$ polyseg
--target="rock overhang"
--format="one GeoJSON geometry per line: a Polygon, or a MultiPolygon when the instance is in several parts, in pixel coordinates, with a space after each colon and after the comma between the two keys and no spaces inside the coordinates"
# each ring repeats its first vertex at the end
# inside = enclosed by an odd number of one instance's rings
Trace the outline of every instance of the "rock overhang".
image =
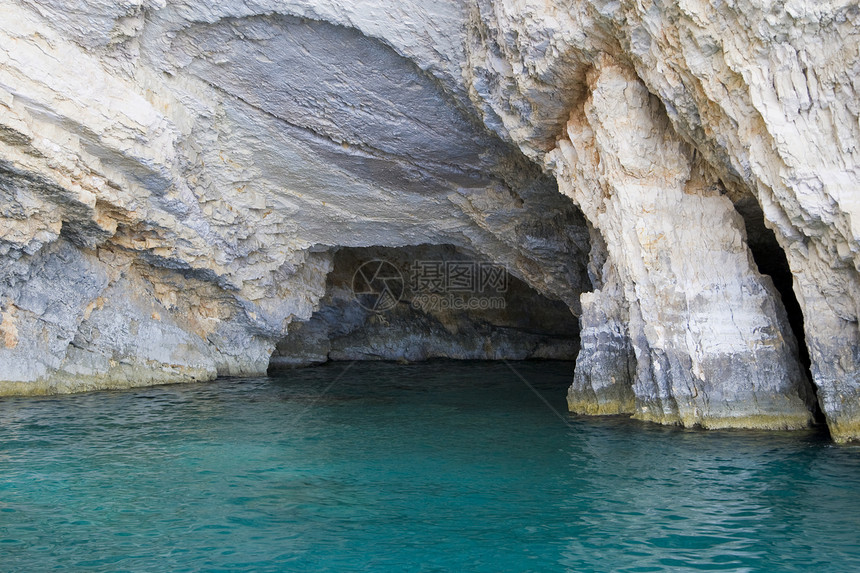
{"type": "MultiPolygon", "coordinates": [[[[582,394],[601,412],[597,378],[625,375],[639,382],[614,395],[627,409],[647,406],[659,421],[718,426],[750,424],[745,412],[680,408],[681,394],[658,370],[715,368],[713,398],[731,395],[732,384],[717,378],[761,357],[738,350],[727,363],[706,361],[707,330],[723,332],[715,346],[742,349],[749,340],[726,332],[717,314],[635,309],[653,298],[645,285],[705,285],[689,304],[700,305],[720,283],[700,280],[709,270],[685,235],[679,216],[716,220],[726,241],[725,253],[714,255],[750,282],[775,326],[758,330],[784,339],[789,356],[773,363],[792,363],[792,329],[804,328],[819,403],[837,440],[853,439],[857,398],[857,243],[851,222],[856,208],[858,105],[851,78],[858,61],[857,10],[848,5],[775,7],[755,1],[736,6],[689,1],[645,10],[634,2],[448,2],[238,1],[214,5],[195,1],[102,3],[53,0],[7,0],[2,4],[4,48],[0,54],[0,157],[3,161],[2,301],[7,362],[22,360],[11,345],[59,327],[19,309],[13,284],[35,280],[60,251],[72,248],[92,276],[107,276],[109,285],[69,308],[73,324],[41,351],[65,379],[159,368],[172,377],[169,360],[146,358],[131,345],[99,346],[73,330],[91,332],[92,306],[106,291],[131,300],[151,298],[151,316],[173,316],[199,347],[193,376],[254,372],[290,323],[308,319],[318,305],[337,246],[451,244],[498,262],[546,296],[564,301],[594,335],[577,373],[590,373],[595,392],[582,394]],[[651,139],[606,127],[613,117],[636,118],[643,104],[596,102],[610,115],[571,125],[594,97],[610,58],[632,90],[645,90],[660,118],[651,139]],[[660,252],[651,216],[629,218],[630,188],[673,187],[667,172],[681,178],[688,208],[662,208],[669,249],[660,252]],[[779,260],[780,250],[781,296],[756,275],[764,259],[779,260]],[[802,320],[786,326],[782,304],[792,282],[802,320]],[[654,156],[629,152],[662,141],[686,150],[654,156]],[[598,142],[600,169],[584,177],[591,139],[598,142]],[[655,350],[666,340],[677,340],[667,364],[655,350]],[[689,170],[668,168],[663,160],[671,155],[689,170]],[[615,364],[599,369],[589,355],[615,364]],[[703,331],[683,326],[700,319],[703,331]]],[[[750,288],[726,299],[747,321],[750,288]]],[[[96,318],[110,312],[135,314],[119,301],[103,301],[96,318]]],[[[167,336],[168,327],[151,324],[142,330],[167,336]]],[[[126,324],[116,336],[134,336],[126,324]]]]}

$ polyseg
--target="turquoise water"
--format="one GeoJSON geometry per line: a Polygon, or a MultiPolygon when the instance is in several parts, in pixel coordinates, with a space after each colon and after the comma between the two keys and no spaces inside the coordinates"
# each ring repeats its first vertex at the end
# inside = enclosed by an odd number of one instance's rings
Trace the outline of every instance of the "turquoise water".
{"type": "Polygon", "coordinates": [[[287,376],[38,399],[0,399],[0,571],[399,571],[860,571],[860,449],[833,446],[819,433],[698,432],[612,419],[557,417],[550,406],[562,412],[571,363],[524,363],[513,365],[547,401],[548,405],[503,363],[441,363],[419,365],[341,364],[291,372],[287,376]]]}

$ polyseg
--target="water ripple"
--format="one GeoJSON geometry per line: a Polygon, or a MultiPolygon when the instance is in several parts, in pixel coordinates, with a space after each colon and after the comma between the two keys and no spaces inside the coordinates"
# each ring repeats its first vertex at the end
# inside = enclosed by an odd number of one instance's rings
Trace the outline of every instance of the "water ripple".
{"type": "MultiPolygon", "coordinates": [[[[84,571],[621,571],[843,571],[860,569],[860,450],[833,446],[818,433],[702,432],[654,426],[623,419],[571,418],[567,427],[504,365],[437,363],[413,366],[358,364],[326,393],[322,392],[342,371],[337,365],[293,372],[279,379],[224,380],[213,383],[39,399],[0,400],[0,570],[37,572],[56,568],[84,571]]],[[[522,374],[561,412],[572,364],[518,364],[522,374]]]]}

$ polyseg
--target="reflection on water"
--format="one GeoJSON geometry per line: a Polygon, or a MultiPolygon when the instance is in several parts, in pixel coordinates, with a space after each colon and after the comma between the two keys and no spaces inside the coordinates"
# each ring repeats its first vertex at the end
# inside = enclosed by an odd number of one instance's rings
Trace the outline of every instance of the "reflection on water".
{"type": "MultiPolygon", "coordinates": [[[[281,378],[239,380],[62,397],[0,400],[0,570],[36,572],[56,567],[90,571],[359,571],[792,571],[860,569],[860,449],[833,446],[818,433],[703,432],[661,427],[622,419],[571,418],[565,425],[504,364],[439,362],[422,365],[357,364],[338,380],[344,364],[295,371],[281,378]]],[[[563,410],[571,363],[528,363],[515,366],[555,408],[563,410]]]]}

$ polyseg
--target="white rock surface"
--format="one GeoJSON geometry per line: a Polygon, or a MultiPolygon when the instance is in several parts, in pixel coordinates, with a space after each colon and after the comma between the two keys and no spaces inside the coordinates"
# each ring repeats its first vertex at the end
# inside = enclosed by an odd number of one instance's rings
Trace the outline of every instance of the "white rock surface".
{"type": "Polygon", "coordinates": [[[801,309],[819,402],[836,440],[860,439],[860,379],[858,182],[860,14],[857,1],[724,1],[493,0],[457,1],[239,0],[211,3],[195,0],[0,0],[0,393],[49,392],[261,372],[273,347],[294,320],[308,320],[323,293],[333,246],[452,244],[499,262],[543,294],[563,301],[582,318],[583,342],[571,404],[593,413],[634,410],[647,419],[691,424],[796,426],[806,422],[809,397],[778,296],[750,259],[741,220],[732,206],[755,200],[788,259],[801,309]],[[588,281],[589,231],[596,236],[588,281]],[[587,222],[546,173],[587,214],[587,222]],[[749,371],[755,361],[767,363],[767,372],[749,371]]]}
{"type": "MultiPolygon", "coordinates": [[[[637,364],[631,381],[616,373],[613,386],[632,386],[636,401],[633,411],[638,418],[688,426],[719,427],[803,428],[810,423],[811,392],[800,364],[796,345],[771,280],[759,275],[746,244],[742,220],[708,168],[696,160],[692,149],[675,136],[659,103],[631,71],[604,54],[588,75],[589,97],[572,113],[566,129],[567,136],[547,158],[557,173],[562,192],[572,197],[605,240],[609,257],[602,270],[609,285],[585,298],[591,315],[587,339],[597,337],[597,351],[610,346],[622,357],[627,348],[619,335],[608,341],[606,331],[624,332],[615,320],[625,320],[637,364]]],[[[578,379],[571,392],[571,407],[579,411],[584,392],[606,394],[606,380],[591,375],[591,389],[578,379]]],[[[601,409],[619,412],[629,409],[629,394],[611,390],[628,398],[611,407],[611,399],[601,409]]],[[[583,354],[580,380],[595,357],[583,354]]]]}
{"type": "Polygon", "coordinates": [[[362,6],[291,3],[178,3],[18,2],[0,2],[0,205],[0,303],[4,344],[0,348],[0,393],[41,393],[264,373],[272,350],[293,320],[308,320],[323,293],[332,247],[447,243],[467,247],[501,263],[546,294],[578,308],[578,293],[588,285],[583,263],[589,246],[583,218],[572,204],[556,192],[554,181],[482,125],[471,111],[460,73],[466,13],[459,4],[362,6]]]}
{"type": "Polygon", "coordinates": [[[802,0],[775,2],[761,0],[651,2],[584,0],[549,5],[535,0],[485,1],[479,2],[471,55],[471,97],[483,107],[486,123],[503,136],[515,140],[529,156],[539,160],[553,146],[552,137],[564,139],[563,128],[571,108],[587,97],[586,74],[604,53],[632,69],[649,91],[658,97],[676,133],[708,164],[735,202],[749,193],[758,200],[768,224],[787,255],[805,322],[805,331],[818,398],[835,440],[860,439],[858,360],[858,235],[854,227],[857,218],[858,144],[860,105],[856,83],[860,66],[860,8],[856,1],[815,2],[802,0]]]}

